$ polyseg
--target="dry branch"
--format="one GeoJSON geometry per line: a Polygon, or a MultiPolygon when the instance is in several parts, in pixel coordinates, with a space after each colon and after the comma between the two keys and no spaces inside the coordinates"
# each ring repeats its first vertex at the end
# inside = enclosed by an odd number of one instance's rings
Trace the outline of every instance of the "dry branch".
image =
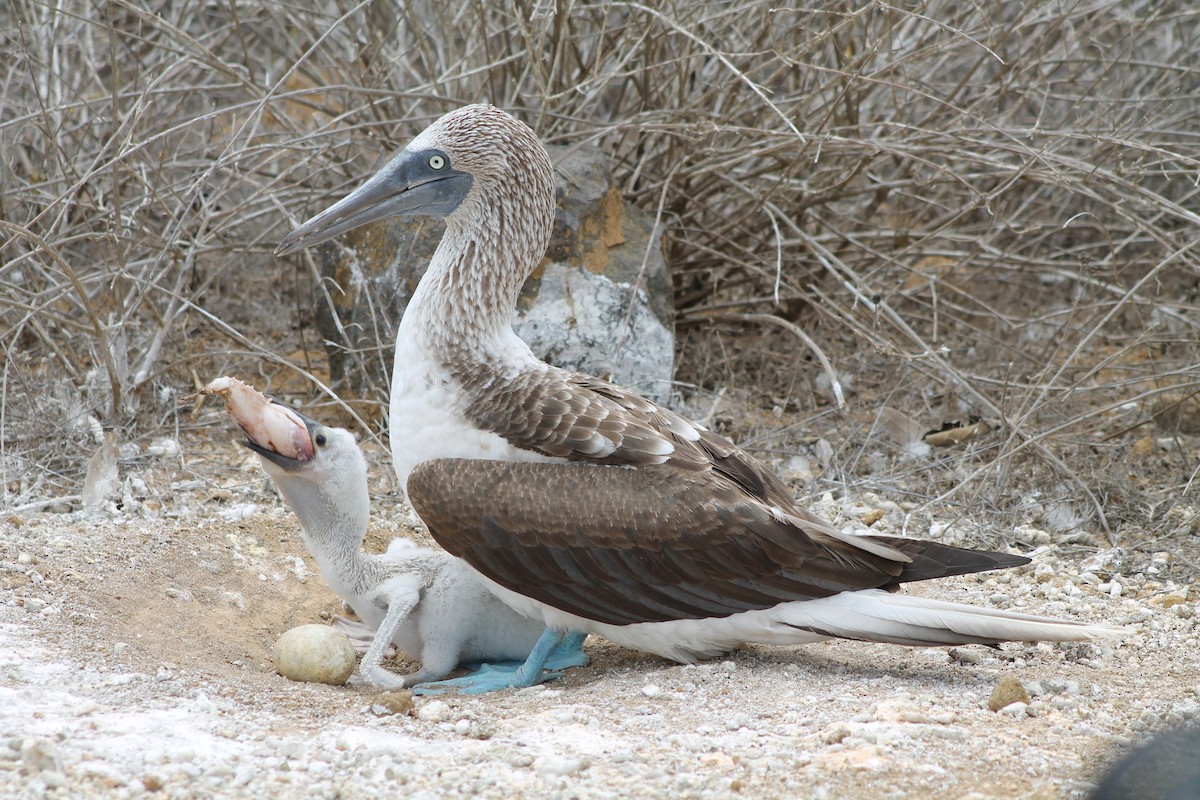
{"type": "Polygon", "coordinates": [[[742,325],[748,343],[768,315],[830,360],[830,373],[860,372],[848,413],[872,418],[882,396],[919,407],[932,387],[950,387],[971,410],[1007,421],[1008,439],[976,453],[953,485],[930,489],[927,498],[976,495],[986,477],[999,497],[1046,478],[1073,483],[1100,523],[1132,513],[1105,507],[1096,476],[1072,463],[1088,442],[1135,430],[1121,409],[1143,405],[1196,384],[1198,366],[1200,138],[1194,123],[1200,104],[1200,10],[1178,0],[1057,4],[1020,0],[987,4],[824,2],[799,10],[756,0],[719,4],[614,2],[416,3],[209,4],[12,0],[0,78],[0,351],[4,352],[0,452],[4,504],[34,504],[30,492],[74,493],[85,459],[47,460],[36,443],[68,440],[87,418],[132,432],[163,418],[200,352],[221,372],[219,347],[194,347],[193,337],[244,337],[237,350],[282,365],[281,353],[309,350],[311,306],[319,292],[306,273],[268,256],[282,232],[366,175],[378,160],[451,106],[488,99],[526,117],[550,142],[596,142],[609,151],[628,197],[652,211],[666,233],[678,309],[690,322],[681,379],[710,390],[745,369],[760,395],[791,392],[786,361],[772,373],[772,355],[716,346],[742,325]],[[722,314],[723,325],[706,332],[695,319],[722,314]]]}

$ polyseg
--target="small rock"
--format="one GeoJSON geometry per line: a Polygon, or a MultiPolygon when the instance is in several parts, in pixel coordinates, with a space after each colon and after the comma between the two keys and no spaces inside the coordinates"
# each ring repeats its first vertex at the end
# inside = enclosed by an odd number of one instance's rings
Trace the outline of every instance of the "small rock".
{"type": "Polygon", "coordinates": [[[177,456],[180,452],[180,446],[177,440],[167,437],[163,437],[154,440],[149,444],[146,450],[146,455],[157,457],[170,457],[177,456]]]}
{"type": "Polygon", "coordinates": [[[103,434],[103,441],[90,459],[81,495],[84,510],[89,514],[98,512],[103,506],[104,502],[115,497],[120,488],[119,467],[119,443],[115,433],[110,431],[103,434]]]}
{"type": "Polygon", "coordinates": [[[492,738],[495,734],[495,729],[489,725],[478,723],[472,723],[469,727],[465,735],[469,738],[484,741],[492,738]]]}
{"type": "Polygon", "coordinates": [[[444,701],[438,700],[433,700],[423,705],[418,711],[417,718],[424,722],[436,723],[446,720],[450,714],[450,707],[444,701]]]}
{"type": "Polygon", "coordinates": [[[641,693],[647,697],[654,697],[661,694],[661,690],[657,685],[651,684],[647,684],[641,688],[641,693]]]}
{"type": "Polygon", "coordinates": [[[1010,674],[1003,676],[987,700],[987,707],[994,712],[1018,702],[1027,705],[1030,700],[1030,696],[1021,682],[1014,676],[1010,674]]]}
{"type": "Polygon", "coordinates": [[[860,520],[865,526],[871,526],[880,520],[885,516],[885,512],[880,509],[873,509],[861,515],[860,520]]]}
{"type": "Polygon", "coordinates": [[[583,758],[548,755],[537,758],[534,762],[534,768],[538,773],[554,775],[569,775],[587,769],[590,765],[589,761],[583,758]]]}
{"type": "Polygon", "coordinates": [[[395,690],[379,693],[372,701],[371,710],[376,716],[397,715],[412,715],[414,708],[413,692],[406,690],[395,690]]]}
{"type": "Polygon", "coordinates": [[[278,672],[291,680],[305,682],[316,682],[334,685],[344,685],[356,667],[356,653],[348,638],[343,634],[326,625],[309,624],[299,626],[286,632],[277,639],[274,651],[275,666],[278,672]]]}
{"type": "Polygon", "coordinates": [[[23,601],[23,605],[26,610],[32,613],[40,613],[47,605],[46,601],[40,598],[34,597],[26,597],[23,601]]]}
{"type": "Polygon", "coordinates": [[[1014,530],[1013,535],[1017,540],[1030,545],[1041,546],[1050,544],[1052,540],[1049,532],[1027,525],[1021,525],[1014,530]]]}
{"type": "Polygon", "coordinates": [[[22,772],[27,776],[37,776],[44,773],[62,773],[61,760],[58,749],[52,742],[46,739],[35,739],[31,738],[24,740],[20,748],[22,772]]]}
{"type": "Polygon", "coordinates": [[[982,658],[979,652],[959,647],[952,647],[947,652],[949,659],[962,664],[977,664],[981,662],[982,658]]]}
{"type": "Polygon", "coordinates": [[[1041,681],[1043,688],[1050,692],[1071,695],[1078,695],[1080,692],[1079,684],[1075,681],[1058,678],[1053,678],[1041,681]]]}
{"type": "Polygon", "coordinates": [[[851,735],[851,731],[848,726],[839,723],[823,731],[820,736],[822,742],[828,745],[839,744],[851,735]]]}
{"type": "Polygon", "coordinates": [[[819,438],[814,447],[814,452],[817,457],[818,461],[823,468],[827,468],[832,462],[834,452],[831,444],[825,438],[819,438]]]}
{"type": "Polygon", "coordinates": [[[1034,716],[1028,712],[1032,709],[1027,703],[1020,701],[1016,701],[994,710],[1015,717],[1034,716]]]}
{"type": "Polygon", "coordinates": [[[891,700],[884,700],[876,704],[871,712],[874,719],[881,722],[901,722],[927,724],[933,722],[931,717],[918,709],[899,701],[891,700]]]}
{"type": "Polygon", "coordinates": [[[1154,437],[1150,435],[1146,435],[1134,442],[1130,449],[1131,456],[1138,459],[1144,459],[1153,455],[1155,450],[1155,444],[1154,437]]]}

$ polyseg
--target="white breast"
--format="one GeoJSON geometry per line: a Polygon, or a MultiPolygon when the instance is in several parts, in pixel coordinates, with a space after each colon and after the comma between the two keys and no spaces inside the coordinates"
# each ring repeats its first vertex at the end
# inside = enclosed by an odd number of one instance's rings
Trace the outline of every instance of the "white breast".
{"type": "Polygon", "coordinates": [[[393,463],[402,488],[406,491],[408,475],[417,464],[435,458],[468,458],[513,461],[558,461],[531,451],[517,448],[495,433],[478,428],[464,417],[464,411],[470,396],[449,377],[438,363],[431,362],[421,348],[398,337],[392,384],[389,424],[393,463]]]}

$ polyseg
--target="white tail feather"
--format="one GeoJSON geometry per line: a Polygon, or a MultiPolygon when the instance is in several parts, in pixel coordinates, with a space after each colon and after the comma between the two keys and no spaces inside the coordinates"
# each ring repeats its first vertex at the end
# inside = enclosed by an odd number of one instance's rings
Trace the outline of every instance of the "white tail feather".
{"type": "Polygon", "coordinates": [[[1121,636],[1123,629],[1066,621],[1008,611],[988,609],[949,602],[872,590],[845,593],[824,600],[783,604],[773,609],[773,621],[791,628],[838,637],[878,642],[917,645],[943,645],[1013,641],[1078,641],[1121,636]]]}
{"type": "Polygon", "coordinates": [[[815,600],[786,602],[768,609],[748,611],[722,617],[615,625],[587,620],[527,598],[484,578],[484,582],[497,596],[526,616],[543,619],[550,627],[596,633],[614,643],[684,663],[713,658],[746,644],[799,645],[838,637],[866,641],[917,646],[934,646],[1011,641],[1079,641],[1122,636],[1126,630],[977,607],[872,589],[849,592],[815,600]]]}

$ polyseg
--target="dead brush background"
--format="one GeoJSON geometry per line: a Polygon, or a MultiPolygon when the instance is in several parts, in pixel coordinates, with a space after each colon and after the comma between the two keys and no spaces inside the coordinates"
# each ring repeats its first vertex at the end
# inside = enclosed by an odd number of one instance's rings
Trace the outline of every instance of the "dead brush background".
{"type": "MultiPolygon", "coordinates": [[[[300,377],[322,375],[312,310],[319,294],[311,257],[276,261],[270,251],[288,229],[349,189],[429,121],[459,104],[488,100],[522,116],[549,142],[594,142],[609,152],[627,197],[656,215],[665,233],[675,292],[682,400],[768,457],[807,454],[816,435],[836,444],[812,492],[839,485],[885,489],[898,499],[949,501],[996,524],[1031,522],[1151,546],[1197,526],[1193,506],[1200,413],[1200,228],[1196,212],[1200,163],[1200,11],[1187,2],[823,2],[792,10],[771,2],[320,2],[310,9],[258,0],[225,3],[8,1],[0,17],[0,478],[3,506],[21,509],[77,494],[99,430],[115,431],[130,460],[146,442],[192,424],[180,399],[198,379],[234,373],[272,391],[319,394],[300,377]],[[906,437],[974,417],[992,428],[969,443],[906,457],[906,437]],[[796,328],[828,355],[849,396],[842,410],[831,404],[826,377],[796,328]]],[[[380,350],[359,357],[388,360],[387,335],[380,350]]],[[[387,387],[365,387],[382,403],[387,387]]]]}

